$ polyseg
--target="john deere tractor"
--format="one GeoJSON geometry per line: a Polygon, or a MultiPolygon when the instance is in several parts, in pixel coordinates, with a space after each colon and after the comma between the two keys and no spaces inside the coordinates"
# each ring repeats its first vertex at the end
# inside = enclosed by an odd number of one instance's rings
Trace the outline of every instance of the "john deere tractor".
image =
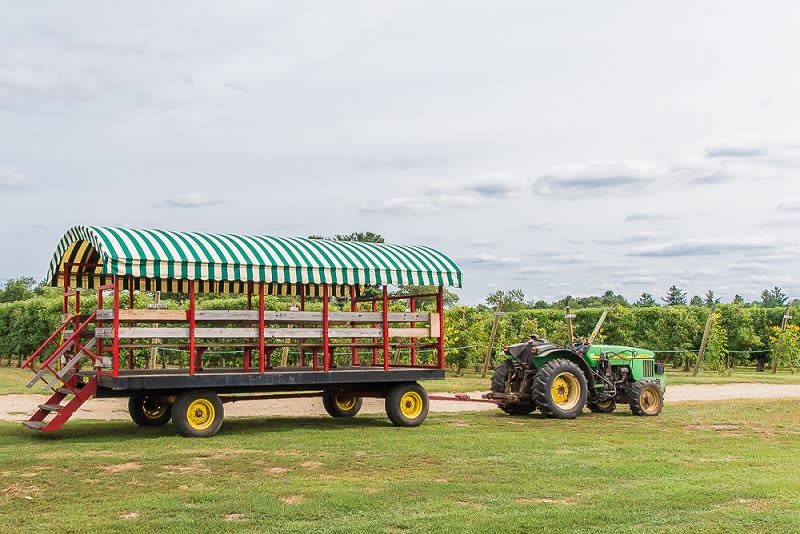
{"type": "Polygon", "coordinates": [[[483,397],[502,401],[498,406],[510,415],[529,414],[537,409],[548,418],[573,419],[587,406],[592,412],[607,413],[614,411],[618,403],[627,403],[635,416],[656,416],[661,412],[666,381],[663,364],[654,362],[654,352],[632,347],[590,344],[578,342],[567,345],[559,345],[532,335],[529,341],[512,345],[504,349],[506,359],[495,369],[491,384],[492,391],[483,397]]]}

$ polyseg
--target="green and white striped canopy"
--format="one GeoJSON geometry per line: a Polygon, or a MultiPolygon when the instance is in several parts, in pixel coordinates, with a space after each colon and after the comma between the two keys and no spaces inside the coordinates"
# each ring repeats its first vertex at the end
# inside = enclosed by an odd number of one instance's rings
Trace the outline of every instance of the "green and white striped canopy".
{"type": "Polygon", "coordinates": [[[141,280],[208,281],[213,287],[215,283],[227,284],[225,291],[237,291],[233,286],[241,288],[247,282],[296,285],[301,284],[329,284],[339,286],[392,285],[461,286],[461,270],[453,261],[443,254],[429,247],[265,236],[253,236],[87,226],[76,226],[67,231],[59,243],[50,263],[48,279],[52,285],[62,286],[65,270],[70,275],[70,287],[95,287],[105,279],[115,275],[141,280]]]}

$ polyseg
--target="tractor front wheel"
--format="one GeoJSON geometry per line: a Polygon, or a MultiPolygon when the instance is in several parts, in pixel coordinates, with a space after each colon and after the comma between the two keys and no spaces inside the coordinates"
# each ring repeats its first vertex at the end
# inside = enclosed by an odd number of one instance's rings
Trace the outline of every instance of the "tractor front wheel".
{"type": "Polygon", "coordinates": [[[533,397],[536,406],[545,417],[563,419],[574,419],[583,410],[587,400],[587,381],[580,369],[575,363],[564,359],[554,359],[540,367],[534,378],[533,387],[533,397]]]}
{"type": "Polygon", "coordinates": [[[657,382],[640,380],[634,383],[630,389],[629,398],[630,407],[633,414],[639,416],[658,416],[662,410],[664,401],[661,389],[657,382]]]}
{"type": "Polygon", "coordinates": [[[616,408],[616,401],[612,398],[596,402],[589,402],[588,407],[592,413],[612,413],[616,408]]]}

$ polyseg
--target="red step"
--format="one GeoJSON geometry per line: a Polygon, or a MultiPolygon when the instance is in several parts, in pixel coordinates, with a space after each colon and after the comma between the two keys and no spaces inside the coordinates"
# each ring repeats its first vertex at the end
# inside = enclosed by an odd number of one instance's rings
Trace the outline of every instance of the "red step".
{"type": "Polygon", "coordinates": [[[45,403],[39,406],[37,412],[33,414],[28,421],[23,422],[23,425],[32,430],[47,431],[52,431],[60,429],[63,425],[82,404],[92,397],[96,393],[97,387],[97,377],[95,377],[74,392],[74,397],[65,405],[59,404],[70,392],[65,392],[61,389],[53,394],[53,396],[45,403]],[[48,421],[44,420],[52,414],[55,414],[52,420],[48,421]]]}

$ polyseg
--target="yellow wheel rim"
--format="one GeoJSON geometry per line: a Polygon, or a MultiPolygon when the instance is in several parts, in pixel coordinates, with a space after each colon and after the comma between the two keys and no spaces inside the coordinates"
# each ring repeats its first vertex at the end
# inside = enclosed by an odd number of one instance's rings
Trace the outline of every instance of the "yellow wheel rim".
{"type": "Polygon", "coordinates": [[[168,407],[167,403],[163,403],[154,401],[151,399],[147,398],[142,401],[142,412],[146,418],[155,420],[161,418],[167,411],[168,407]]]}
{"type": "Polygon", "coordinates": [[[660,406],[660,400],[658,392],[656,391],[654,387],[645,387],[640,394],[640,405],[643,411],[648,414],[656,412],[660,406]]]}
{"type": "Polygon", "coordinates": [[[337,408],[343,411],[350,411],[356,407],[357,401],[357,397],[335,397],[335,403],[337,408]]]}
{"type": "Polygon", "coordinates": [[[420,416],[423,410],[423,400],[421,395],[414,391],[408,391],[400,398],[400,410],[402,415],[410,419],[414,419],[420,416]]]}
{"type": "Polygon", "coordinates": [[[596,403],[598,407],[605,409],[611,407],[614,401],[613,399],[607,399],[607,400],[596,403]]]}
{"type": "Polygon", "coordinates": [[[204,430],[210,427],[215,420],[215,409],[212,403],[206,399],[197,399],[191,403],[187,409],[187,421],[192,428],[198,430],[204,430]]]}
{"type": "Polygon", "coordinates": [[[569,372],[562,372],[554,378],[551,387],[551,395],[553,400],[556,405],[563,409],[571,409],[577,405],[581,393],[580,384],[575,376],[569,372]]]}

